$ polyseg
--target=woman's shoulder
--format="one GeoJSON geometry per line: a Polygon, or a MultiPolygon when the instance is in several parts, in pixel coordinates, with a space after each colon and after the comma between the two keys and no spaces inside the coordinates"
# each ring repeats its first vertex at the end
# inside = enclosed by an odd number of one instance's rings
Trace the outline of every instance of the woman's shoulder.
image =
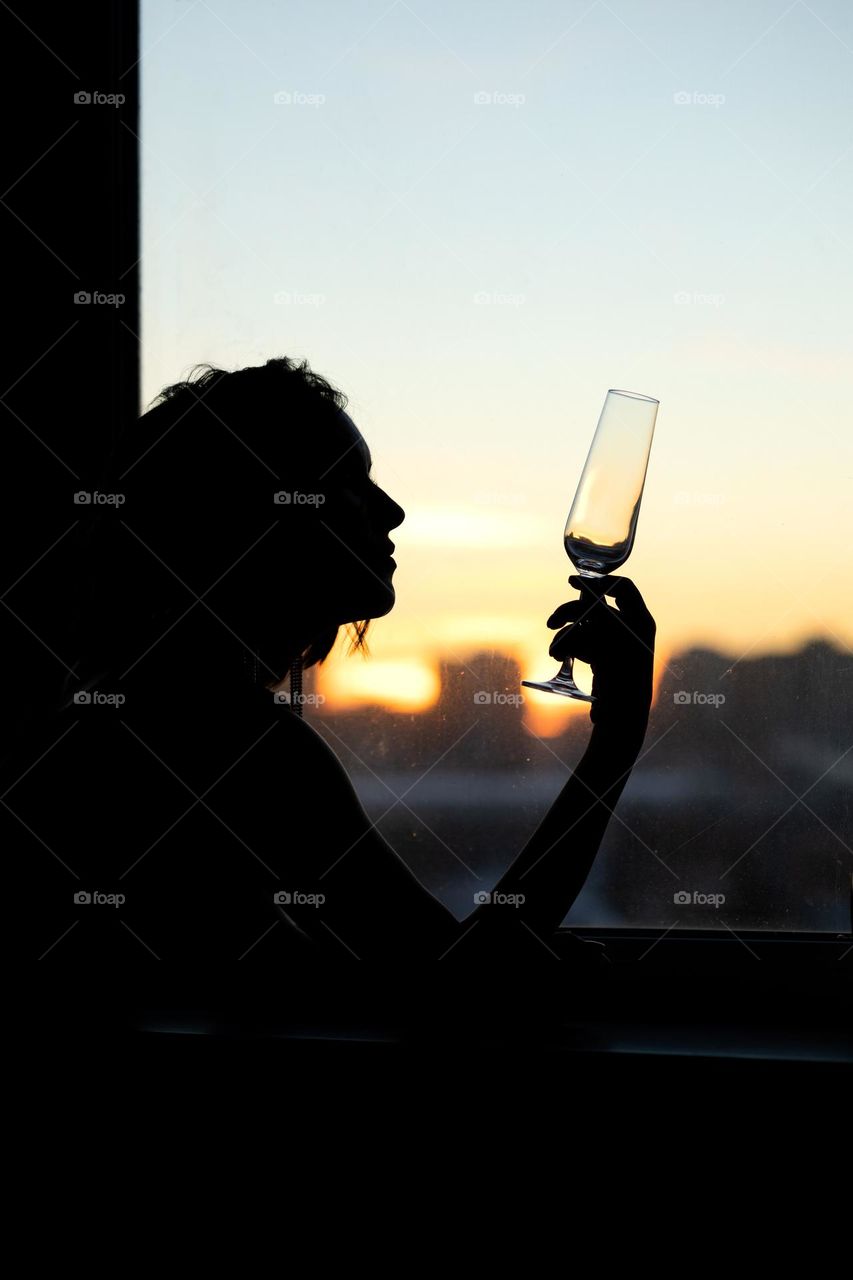
{"type": "Polygon", "coordinates": [[[319,727],[287,710],[279,719],[280,727],[276,736],[279,749],[279,758],[283,755],[291,771],[291,777],[306,788],[306,795],[313,785],[328,787],[326,794],[329,802],[360,807],[355,789],[343,762],[328,734],[319,727]]]}

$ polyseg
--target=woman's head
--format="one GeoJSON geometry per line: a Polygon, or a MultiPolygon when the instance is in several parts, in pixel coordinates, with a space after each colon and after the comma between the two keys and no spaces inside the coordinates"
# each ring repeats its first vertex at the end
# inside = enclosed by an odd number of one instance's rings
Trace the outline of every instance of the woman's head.
{"type": "Polygon", "coordinates": [[[284,358],[229,373],[206,365],[165,390],[118,442],[103,492],[121,495],[121,503],[104,504],[93,510],[93,549],[98,568],[90,613],[89,641],[102,650],[109,645],[111,662],[100,652],[94,666],[194,661],[183,649],[192,642],[204,678],[214,676],[218,654],[244,649],[261,658],[259,681],[275,684],[300,655],[309,664],[325,658],[341,625],[355,624],[357,644],[361,644],[368,619],[386,614],[394,604],[391,530],[401,523],[405,513],[370,477],[371,457],[359,430],[346,412],[346,397],[303,363],[284,358]],[[200,644],[198,630],[181,620],[191,614],[204,620],[208,641],[200,644]]]}

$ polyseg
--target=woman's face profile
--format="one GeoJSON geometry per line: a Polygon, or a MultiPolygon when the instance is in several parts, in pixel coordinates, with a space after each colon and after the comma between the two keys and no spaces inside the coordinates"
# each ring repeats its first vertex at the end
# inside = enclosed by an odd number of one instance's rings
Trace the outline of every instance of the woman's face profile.
{"type": "Polygon", "coordinates": [[[335,613],[333,622],[346,623],[383,616],[394,607],[395,593],[392,580],[397,565],[392,556],[395,546],[388,533],[403,522],[406,513],[371,477],[372,461],[369,449],[356,424],[344,410],[335,410],[335,425],[318,477],[315,507],[318,531],[316,547],[318,552],[317,574],[325,596],[335,613]]]}

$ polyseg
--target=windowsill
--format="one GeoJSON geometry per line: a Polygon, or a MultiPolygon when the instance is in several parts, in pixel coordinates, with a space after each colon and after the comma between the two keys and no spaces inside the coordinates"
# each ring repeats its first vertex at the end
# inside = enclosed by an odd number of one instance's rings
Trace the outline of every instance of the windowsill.
{"type": "Polygon", "coordinates": [[[65,993],[58,974],[45,974],[30,1005],[36,1036],[61,1046],[71,1040],[112,1044],[163,1065],[202,1052],[219,1059],[240,1042],[252,1063],[260,1049],[296,1070],[343,1058],[355,1068],[364,1060],[429,1060],[435,1053],[516,1053],[533,1062],[557,1061],[594,1074],[696,1069],[699,1073],[783,1066],[836,1073],[853,1064],[851,977],[853,973],[853,939],[848,935],[676,930],[576,928],[559,932],[551,950],[576,954],[568,933],[605,943],[610,961],[588,966],[545,962],[532,970],[448,969],[438,964],[410,974],[353,964],[283,983],[281,973],[240,968],[193,974],[158,967],[122,975],[113,988],[108,974],[71,975],[65,993]]]}
{"type": "Polygon", "coordinates": [[[604,944],[611,962],[618,965],[644,963],[664,968],[675,962],[681,968],[695,966],[721,973],[734,966],[740,970],[745,963],[754,964],[762,962],[809,967],[817,963],[840,963],[848,971],[853,962],[853,935],[827,932],[788,932],[753,930],[674,929],[669,932],[650,928],[573,927],[559,931],[557,938],[567,934],[604,944]]]}

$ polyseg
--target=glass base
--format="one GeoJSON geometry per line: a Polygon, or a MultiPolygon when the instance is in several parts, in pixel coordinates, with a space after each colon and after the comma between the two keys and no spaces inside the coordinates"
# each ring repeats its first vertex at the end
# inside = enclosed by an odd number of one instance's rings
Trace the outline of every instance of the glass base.
{"type": "Polygon", "coordinates": [[[592,695],[584,693],[573,681],[558,674],[554,679],[545,682],[521,681],[522,685],[544,692],[552,693],[588,702],[595,700],[592,695]]]}

